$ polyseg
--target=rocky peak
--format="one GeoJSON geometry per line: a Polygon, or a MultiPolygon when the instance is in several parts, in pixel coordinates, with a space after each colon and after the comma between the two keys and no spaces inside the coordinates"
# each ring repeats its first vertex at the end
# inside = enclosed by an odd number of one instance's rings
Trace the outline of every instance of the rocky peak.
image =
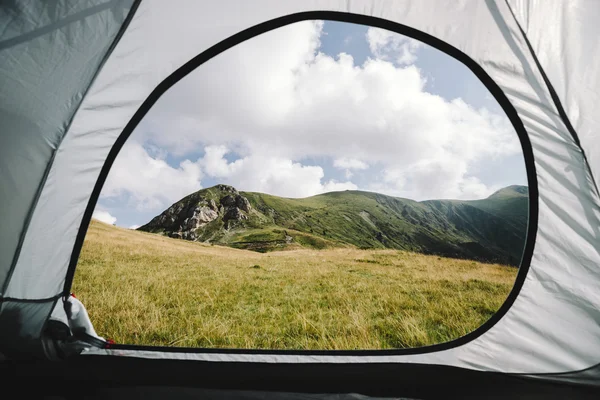
{"type": "Polygon", "coordinates": [[[221,218],[224,229],[229,229],[248,219],[248,214],[252,208],[250,202],[233,187],[228,185],[216,185],[215,187],[197,192],[177,202],[140,229],[152,232],[162,232],[171,237],[196,241],[200,237],[204,228],[212,222],[221,218]]]}
{"type": "Polygon", "coordinates": [[[234,187],[227,185],[223,184],[219,184],[215,186],[214,185],[214,189],[223,192],[231,193],[235,195],[239,194],[239,193],[234,187]]]}

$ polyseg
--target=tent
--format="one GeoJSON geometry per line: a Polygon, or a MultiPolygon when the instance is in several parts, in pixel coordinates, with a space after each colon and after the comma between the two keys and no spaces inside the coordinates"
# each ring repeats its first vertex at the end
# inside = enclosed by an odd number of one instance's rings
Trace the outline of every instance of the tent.
{"type": "Polygon", "coordinates": [[[158,395],[169,387],[181,386],[179,396],[188,396],[192,386],[208,397],[229,397],[223,390],[242,390],[246,399],[276,391],[283,397],[301,393],[360,393],[373,396],[430,396],[435,387],[450,395],[523,393],[582,397],[600,386],[600,200],[596,178],[600,177],[600,142],[598,136],[600,93],[600,2],[580,0],[463,0],[450,2],[431,0],[322,0],[284,1],[270,0],[203,2],[191,0],[59,0],[52,2],[3,1],[0,6],[0,258],[0,347],[3,382],[16,383],[11,377],[28,377],[29,383],[57,394],[70,394],[77,386],[109,396],[126,396],[148,385],[164,385],[150,392],[158,395]],[[291,351],[147,348],[122,345],[108,346],[85,322],[85,311],[69,294],[79,252],[98,197],[111,165],[126,139],[163,92],[209,59],[245,40],[290,23],[314,19],[343,21],[379,27],[418,39],[463,62],[484,83],[503,108],[518,133],[526,160],[530,197],[527,243],[516,283],[508,299],[495,316],[477,330],[457,340],[423,348],[374,351],[291,351]]]}

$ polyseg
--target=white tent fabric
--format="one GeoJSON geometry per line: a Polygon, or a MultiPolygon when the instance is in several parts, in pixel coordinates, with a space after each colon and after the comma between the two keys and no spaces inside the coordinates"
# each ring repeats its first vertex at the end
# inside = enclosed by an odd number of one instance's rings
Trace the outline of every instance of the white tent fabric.
{"type": "MultiPolygon", "coordinates": [[[[233,35],[272,19],[310,11],[330,11],[363,15],[397,23],[433,36],[466,54],[484,69],[506,95],[523,124],[532,147],[538,196],[537,231],[528,274],[512,306],[496,324],[472,341],[440,351],[394,355],[278,354],[211,353],[98,349],[84,354],[196,360],[279,363],[317,363],[394,362],[449,365],[486,371],[532,374],[578,371],[600,363],[600,200],[592,174],[600,177],[600,145],[595,140],[599,117],[595,110],[600,99],[600,63],[597,19],[600,15],[600,2],[584,1],[462,1],[410,0],[382,1],[308,0],[300,2],[269,0],[215,2],[142,0],[125,32],[86,93],[86,84],[92,77],[75,82],[85,96],[69,125],[69,114],[47,109],[53,120],[33,108],[28,120],[48,124],[15,145],[40,165],[35,176],[28,176],[28,166],[14,162],[1,150],[2,201],[23,205],[9,233],[3,226],[0,276],[6,283],[0,317],[10,309],[17,313],[32,309],[27,323],[41,325],[48,316],[48,304],[36,299],[55,299],[62,294],[66,274],[84,213],[111,149],[138,109],[163,81],[193,58],[233,35]],[[542,66],[579,138],[574,138],[537,63],[542,66]],[[59,133],[54,146],[46,147],[51,130],[69,126],[61,142],[59,133]],[[13,240],[18,222],[25,229],[21,246],[13,240]],[[36,203],[29,200],[42,181],[43,187],[36,203]],[[11,276],[10,260],[17,254],[11,276]],[[47,175],[39,174],[48,165],[47,175]]],[[[16,65],[3,65],[0,71],[1,86],[10,80],[16,65]]],[[[82,28],[74,28],[60,40],[76,42],[82,28]]],[[[100,47],[111,35],[100,31],[93,45],[100,47]]],[[[10,111],[8,96],[0,96],[0,111],[10,111]]],[[[21,71],[22,81],[32,85],[34,72],[21,71]]],[[[9,328],[0,324],[0,338],[7,337],[9,328]]],[[[23,101],[36,102],[35,96],[23,94],[23,101]]],[[[2,140],[17,133],[3,129],[2,140]]],[[[32,48],[31,54],[43,54],[44,48],[32,48]]],[[[63,311],[59,305],[53,312],[58,316],[63,311]]],[[[24,353],[30,344],[20,342],[24,353]]],[[[62,46],[54,41],[49,46],[62,46]]]]}
{"type": "Polygon", "coordinates": [[[600,43],[598,39],[598,19],[600,15],[600,4],[594,1],[569,1],[551,0],[542,2],[514,0],[510,2],[513,11],[530,42],[536,55],[558,94],[571,123],[578,135],[588,159],[594,176],[597,180],[600,173],[600,145],[598,128],[600,121],[596,105],[600,100],[600,75],[597,71],[600,67],[600,43]]]}

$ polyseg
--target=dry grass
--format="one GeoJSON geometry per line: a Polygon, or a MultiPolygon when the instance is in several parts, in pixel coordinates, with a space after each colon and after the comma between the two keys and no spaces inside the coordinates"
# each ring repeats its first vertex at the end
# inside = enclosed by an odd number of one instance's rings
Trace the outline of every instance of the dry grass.
{"type": "Polygon", "coordinates": [[[98,333],[119,343],[192,347],[262,348],[279,349],[376,349],[414,347],[443,342],[462,336],[484,323],[504,302],[514,282],[517,270],[509,267],[443,258],[393,250],[360,250],[356,249],[298,250],[262,254],[248,251],[189,242],[114,227],[93,221],[88,232],[76,272],[73,290],[86,306],[98,333]]]}

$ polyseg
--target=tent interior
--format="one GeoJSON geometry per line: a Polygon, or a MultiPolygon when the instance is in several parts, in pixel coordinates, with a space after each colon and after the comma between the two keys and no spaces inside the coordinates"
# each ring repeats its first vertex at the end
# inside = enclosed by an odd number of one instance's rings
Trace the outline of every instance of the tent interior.
{"type": "MultiPolygon", "coordinates": [[[[600,197],[596,180],[600,173],[600,142],[596,141],[600,95],[600,43],[597,39],[600,2],[548,0],[375,1],[315,0],[288,2],[273,0],[202,2],[190,0],[59,0],[55,2],[1,2],[0,9],[0,199],[3,223],[0,227],[0,373],[4,387],[21,394],[51,398],[241,398],[245,399],[488,398],[598,398],[600,387],[600,197]],[[427,45],[463,64],[485,88],[505,115],[524,159],[528,218],[515,280],[505,300],[481,326],[453,340],[417,347],[374,349],[285,349],[214,347],[168,347],[112,343],[96,332],[83,302],[72,295],[77,266],[97,206],[113,166],[130,137],[171,88],[204,68],[211,82],[211,62],[258,36],[302,21],[329,21],[357,24],[398,34],[427,45]]],[[[235,102],[199,95],[207,108],[217,101],[235,102]]],[[[357,160],[355,170],[345,166],[347,178],[365,167],[357,160]]],[[[250,99],[241,97],[236,103],[241,111],[250,99]]],[[[396,46],[407,56],[411,48],[396,46]]],[[[280,96],[278,105],[284,107],[286,99],[280,96]]],[[[234,163],[223,158],[226,168],[234,163]]]]}

